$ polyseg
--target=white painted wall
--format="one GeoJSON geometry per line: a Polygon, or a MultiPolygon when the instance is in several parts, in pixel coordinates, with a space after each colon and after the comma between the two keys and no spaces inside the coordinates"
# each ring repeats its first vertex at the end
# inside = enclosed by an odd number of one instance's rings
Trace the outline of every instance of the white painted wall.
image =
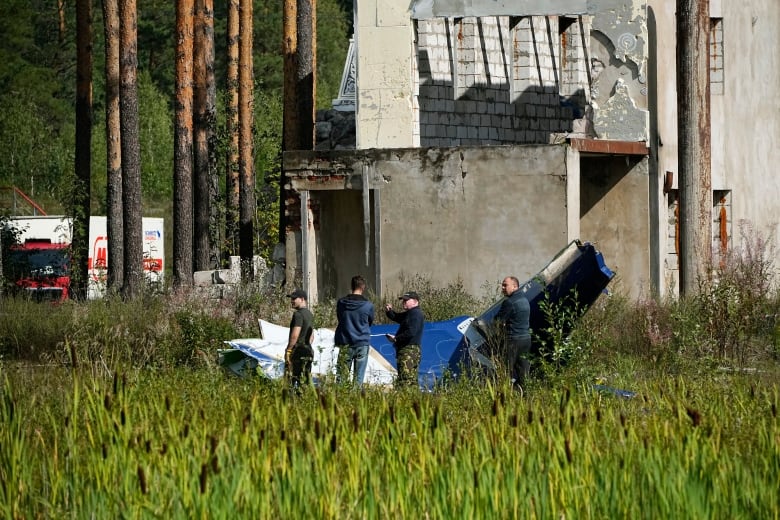
{"type": "MultiPolygon", "coordinates": [[[[780,43],[780,3],[776,0],[746,0],[739,2],[711,0],[710,17],[722,17],[724,40],[724,78],[723,95],[711,95],[712,181],[714,190],[731,190],[731,247],[738,249],[746,246],[746,239],[740,235],[740,222],[747,222],[762,236],[780,244],[780,175],[778,168],[780,161],[780,43]]],[[[657,57],[656,74],[658,136],[661,144],[658,148],[658,174],[661,178],[667,170],[673,172],[677,189],[678,167],[676,89],[676,29],[674,0],[648,0],[648,22],[654,25],[657,57]]],[[[660,209],[656,224],[664,235],[668,226],[667,199],[660,190],[651,196],[657,197],[660,209]]],[[[661,239],[661,251],[656,251],[662,266],[669,260],[669,243],[661,239]]]]}
{"type": "Polygon", "coordinates": [[[357,49],[357,85],[356,118],[356,148],[361,149],[387,147],[408,147],[416,145],[414,138],[413,89],[413,36],[412,23],[406,3],[360,0],[357,9],[356,41],[357,49]]]}

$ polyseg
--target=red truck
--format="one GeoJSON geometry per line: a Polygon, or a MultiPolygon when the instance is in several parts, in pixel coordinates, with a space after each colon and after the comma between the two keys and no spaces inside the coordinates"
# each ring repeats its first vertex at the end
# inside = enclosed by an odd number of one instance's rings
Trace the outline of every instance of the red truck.
{"type": "Polygon", "coordinates": [[[58,302],[67,299],[70,282],[69,264],[70,258],[69,245],[64,243],[54,243],[48,239],[26,239],[23,244],[15,245],[10,248],[10,256],[6,264],[7,278],[13,280],[14,288],[18,294],[23,294],[38,301],[51,301],[58,302]]]}

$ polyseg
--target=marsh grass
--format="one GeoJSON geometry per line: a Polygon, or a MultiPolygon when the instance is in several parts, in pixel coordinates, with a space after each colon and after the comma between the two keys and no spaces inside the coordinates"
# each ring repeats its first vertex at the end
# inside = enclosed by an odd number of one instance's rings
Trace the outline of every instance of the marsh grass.
{"type": "Polygon", "coordinates": [[[704,517],[769,518],[778,514],[776,481],[780,476],[777,408],[780,398],[776,386],[757,384],[744,376],[715,377],[694,383],[675,377],[634,382],[638,397],[627,401],[580,385],[539,388],[522,399],[506,387],[459,385],[443,393],[387,392],[368,388],[360,394],[330,386],[294,397],[281,385],[259,386],[256,382],[224,378],[210,371],[138,372],[117,373],[113,379],[96,379],[87,374],[63,370],[58,387],[68,391],[50,401],[26,391],[24,374],[6,369],[0,432],[3,479],[2,516],[89,517],[95,514],[129,518],[164,517],[254,518],[308,516],[323,518],[451,517],[582,518],[700,518],[704,517]]]}
{"type": "MultiPolygon", "coordinates": [[[[283,291],[246,287],[217,302],[197,295],[152,295],[132,303],[115,300],[51,306],[3,298],[0,307],[0,517],[255,518],[311,516],[325,518],[777,518],[780,471],[778,294],[772,282],[763,294],[744,288],[752,268],[771,278],[762,252],[732,272],[726,263],[716,283],[694,298],[677,301],[631,300],[619,294],[601,297],[585,315],[564,316],[550,307],[553,345],[577,354],[548,367],[519,394],[504,385],[501,378],[478,381],[460,379],[433,393],[369,388],[357,392],[329,384],[294,395],[279,381],[228,377],[210,364],[223,339],[257,335],[257,317],[285,325],[291,312],[283,291]],[[635,391],[634,399],[618,398],[608,388],[635,391]]],[[[487,304],[465,293],[461,284],[438,288],[421,276],[406,281],[421,294],[429,320],[479,313],[487,304]]],[[[319,326],[336,326],[332,300],[314,308],[319,326]]]]}

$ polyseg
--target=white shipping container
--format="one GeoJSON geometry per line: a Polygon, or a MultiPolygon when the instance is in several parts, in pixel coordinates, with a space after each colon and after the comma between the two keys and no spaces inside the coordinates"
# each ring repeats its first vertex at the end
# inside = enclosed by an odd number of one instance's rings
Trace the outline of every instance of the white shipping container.
{"type": "MultiPolygon", "coordinates": [[[[90,280],[88,291],[88,298],[99,298],[105,293],[106,271],[109,264],[108,249],[107,220],[106,216],[90,216],[90,227],[88,269],[90,280]]],[[[47,239],[54,243],[62,243],[71,244],[72,224],[70,217],[60,216],[34,216],[32,217],[10,217],[10,223],[19,233],[20,242],[31,239],[47,239]]],[[[143,261],[143,268],[147,281],[154,284],[162,284],[164,269],[164,219],[144,217],[142,221],[143,261]]]]}

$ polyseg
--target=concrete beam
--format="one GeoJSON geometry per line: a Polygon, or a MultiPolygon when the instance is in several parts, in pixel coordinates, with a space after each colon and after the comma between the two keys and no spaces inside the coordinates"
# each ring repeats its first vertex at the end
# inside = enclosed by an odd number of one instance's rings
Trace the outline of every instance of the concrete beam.
{"type": "Polygon", "coordinates": [[[645,1],[621,0],[527,0],[523,1],[511,0],[416,0],[412,3],[411,14],[413,19],[428,19],[442,17],[474,17],[497,16],[542,16],[565,15],[590,15],[626,7],[634,9],[640,6],[643,10],[645,6],[645,1]]]}
{"type": "Polygon", "coordinates": [[[593,0],[527,0],[522,2],[507,0],[416,0],[412,6],[412,19],[427,19],[441,17],[475,17],[508,15],[513,16],[554,15],[561,14],[580,15],[589,13],[589,4],[598,3],[593,0]]]}
{"type": "Polygon", "coordinates": [[[571,138],[569,141],[572,148],[577,150],[582,153],[606,154],[615,155],[636,155],[645,156],[649,154],[649,149],[646,142],[619,141],[576,138],[571,138]]]}

